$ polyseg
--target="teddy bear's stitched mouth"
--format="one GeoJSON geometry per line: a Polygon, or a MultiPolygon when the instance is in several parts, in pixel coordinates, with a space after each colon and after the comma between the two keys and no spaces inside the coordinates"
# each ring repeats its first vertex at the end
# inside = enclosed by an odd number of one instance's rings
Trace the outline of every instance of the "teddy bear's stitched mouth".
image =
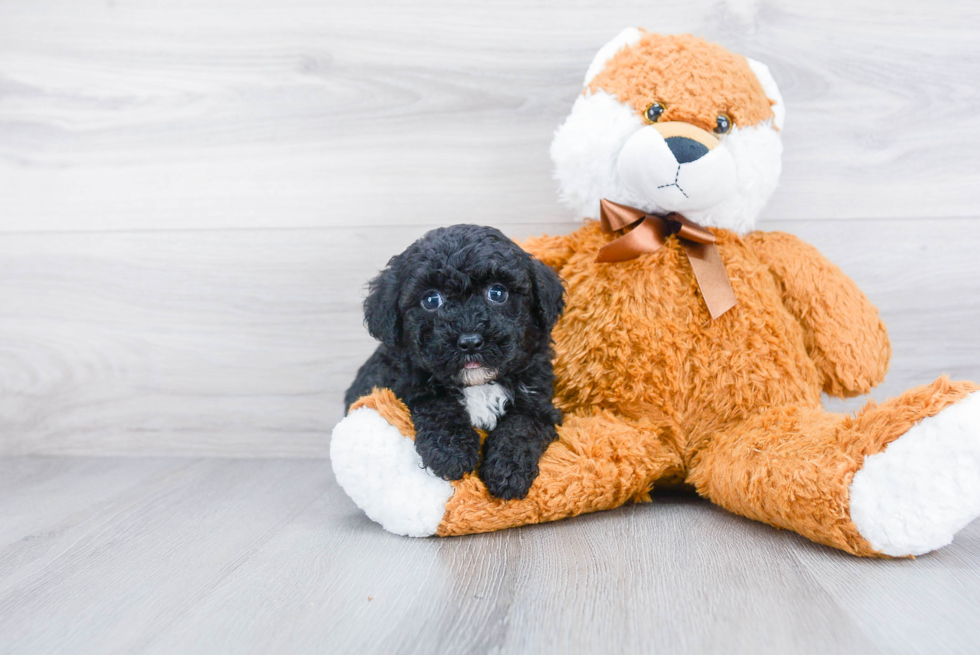
{"type": "Polygon", "coordinates": [[[682,164],[678,164],[675,173],[674,180],[672,183],[658,186],[657,189],[664,189],[672,187],[676,187],[684,196],[685,198],[689,198],[688,194],[684,191],[682,187],[679,185],[678,180],[680,173],[682,164]]]}

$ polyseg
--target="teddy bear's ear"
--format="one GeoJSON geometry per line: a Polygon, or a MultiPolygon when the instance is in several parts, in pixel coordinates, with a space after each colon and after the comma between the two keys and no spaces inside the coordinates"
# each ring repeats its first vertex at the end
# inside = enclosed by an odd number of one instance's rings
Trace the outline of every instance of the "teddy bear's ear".
{"type": "Polygon", "coordinates": [[[619,51],[638,42],[642,36],[642,32],[637,28],[631,27],[622,31],[618,35],[603,46],[597,53],[593,59],[586,73],[583,86],[587,87],[591,82],[603,69],[608,61],[614,57],[619,51]]]}
{"type": "Polygon", "coordinates": [[[388,262],[388,266],[369,282],[369,294],[364,302],[365,323],[371,336],[390,347],[397,346],[401,340],[401,314],[398,302],[401,286],[401,277],[398,272],[400,260],[397,255],[388,262]]]}
{"type": "Polygon", "coordinates": [[[771,109],[774,115],[773,126],[782,131],[785,118],[785,106],[781,95],[777,85],[769,70],[768,66],[756,60],[750,58],[746,58],[750,67],[760,82],[767,96],[772,103],[771,109]]]}

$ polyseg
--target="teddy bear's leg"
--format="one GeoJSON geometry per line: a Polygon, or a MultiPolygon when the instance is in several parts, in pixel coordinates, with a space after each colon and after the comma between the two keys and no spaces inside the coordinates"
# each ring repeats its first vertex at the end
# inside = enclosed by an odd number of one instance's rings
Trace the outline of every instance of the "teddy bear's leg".
{"type": "Polygon", "coordinates": [[[445,505],[453,494],[453,484],[434,475],[424,468],[414,446],[414,429],[407,407],[388,389],[375,389],[373,393],[356,401],[345,418],[336,425],[332,433],[330,447],[331,464],[337,481],[347,494],[366,515],[390,532],[401,535],[421,537],[435,534],[445,512],[445,505]]]}
{"type": "Polygon", "coordinates": [[[549,446],[539,463],[540,472],[524,500],[505,501],[491,497],[477,475],[469,475],[455,484],[455,493],[448,504],[437,534],[444,536],[492,531],[527,524],[544,522],[617,507],[631,501],[641,502],[650,500],[650,491],[656,481],[668,479],[682,480],[682,460],[679,452],[677,432],[670,424],[647,421],[629,422],[611,414],[603,413],[590,416],[566,416],[558,431],[559,439],[549,446]]]}
{"type": "Polygon", "coordinates": [[[910,556],[928,552],[948,544],[956,532],[980,514],[980,396],[978,384],[940,379],[932,384],[915,388],[880,405],[870,404],[856,416],[831,414],[817,407],[799,405],[776,408],[750,419],[738,429],[713,436],[692,455],[689,480],[702,495],[733,512],[799,533],[815,541],[865,556],[910,556]]]}
{"type": "Polygon", "coordinates": [[[353,405],[349,415],[334,428],[331,443],[331,460],[338,483],[366,514],[388,531],[409,536],[448,536],[491,531],[532,523],[549,521],[648,499],[653,482],[667,477],[680,478],[682,469],[676,430],[672,426],[649,421],[627,422],[608,413],[585,417],[568,416],[559,430],[559,440],[551,445],[540,460],[540,472],[526,499],[506,501],[491,497],[475,473],[451,483],[434,476],[422,467],[412,441],[415,433],[407,409],[389,390],[376,390],[353,405]]]}

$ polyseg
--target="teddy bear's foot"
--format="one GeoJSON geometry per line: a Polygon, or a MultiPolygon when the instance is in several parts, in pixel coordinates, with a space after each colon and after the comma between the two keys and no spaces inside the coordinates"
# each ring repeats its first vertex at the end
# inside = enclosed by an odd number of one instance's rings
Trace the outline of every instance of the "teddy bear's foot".
{"type": "Polygon", "coordinates": [[[946,408],[937,414],[923,419],[879,453],[867,456],[861,469],[856,473],[850,486],[850,514],[861,535],[877,550],[891,556],[921,555],[949,544],[955,534],[980,514],[980,392],[974,392],[961,401],[946,408]]]}
{"type": "Polygon", "coordinates": [[[330,457],[336,479],[345,492],[366,515],[389,532],[406,536],[421,537],[435,535],[446,510],[446,505],[454,492],[453,484],[436,476],[423,467],[412,438],[406,436],[375,407],[362,406],[351,411],[333,430],[330,447],[330,457]]]}
{"type": "Polygon", "coordinates": [[[742,426],[717,433],[694,454],[688,479],[704,497],[738,514],[796,532],[815,541],[864,557],[908,556],[928,552],[949,543],[954,533],[980,513],[980,386],[971,382],[952,382],[944,377],[879,404],[871,403],[855,415],[830,414],[819,406],[804,404],[775,407],[746,421],[742,426]]]}
{"type": "Polygon", "coordinates": [[[584,417],[568,416],[558,430],[559,440],[551,444],[539,461],[539,473],[526,497],[515,501],[492,497],[477,474],[469,474],[451,484],[424,469],[414,446],[415,429],[407,408],[389,389],[378,389],[354,403],[349,414],[334,429],[329,451],[336,480],[361,510],[388,531],[407,536],[451,536],[485,532],[553,520],[615,507],[630,501],[648,500],[650,488],[657,479],[681,479],[682,460],[670,445],[679,441],[672,425],[644,419],[630,423],[607,413],[584,417]]]}

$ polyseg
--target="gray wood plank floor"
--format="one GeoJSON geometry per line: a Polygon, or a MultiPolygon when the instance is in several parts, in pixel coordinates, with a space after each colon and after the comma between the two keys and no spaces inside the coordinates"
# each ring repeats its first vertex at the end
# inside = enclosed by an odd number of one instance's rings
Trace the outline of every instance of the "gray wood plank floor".
{"type": "Polygon", "coordinates": [[[980,641],[979,521],[966,529],[949,548],[911,561],[861,560],[729,514],[698,499],[681,495],[658,496],[654,502],[551,524],[462,538],[413,540],[384,533],[353,506],[335,484],[325,459],[0,458],[0,652],[9,653],[701,653],[974,653],[980,641]]]}
{"type": "MultiPolygon", "coordinates": [[[[784,175],[760,228],[788,230],[817,246],[860,284],[888,322],[896,354],[878,400],[943,374],[980,380],[980,184],[980,132],[972,128],[980,98],[980,4],[972,0],[804,3],[781,0],[454,3],[447,0],[277,0],[169,2],[0,1],[0,456],[0,505],[0,653],[892,653],[980,653],[980,521],[968,527],[949,548],[913,561],[859,560],[731,515],[690,496],[658,496],[655,502],[553,524],[457,539],[416,541],[385,534],[340,493],[325,459],[330,429],[341,416],[341,393],[374,345],[362,327],[359,307],[364,282],[392,255],[430,227],[462,221],[499,225],[515,238],[576,227],[556,202],[547,151],[552,132],[567,113],[595,49],[627,25],[698,34],[769,63],[788,104],[784,175]]],[[[867,398],[827,404],[851,411],[867,398]]]]}

